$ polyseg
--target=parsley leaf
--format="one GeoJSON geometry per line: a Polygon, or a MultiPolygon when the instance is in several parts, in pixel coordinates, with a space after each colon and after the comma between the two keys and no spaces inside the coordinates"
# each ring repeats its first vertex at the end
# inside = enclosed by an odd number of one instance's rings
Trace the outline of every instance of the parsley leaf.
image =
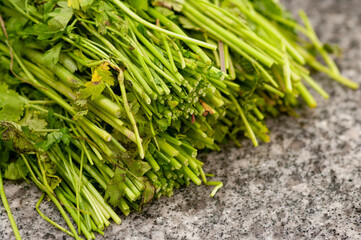
{"type": "Polygon", "coordinates": [[[60,53],[63,44],[60,42],[50,49],[45,53],[43,59],[44,59],[44,63],[48,66],[52,64],[56,64],[59,60],[60,53]]]}
{"type": "Polygon", "coordinates": [[[73,15],[73,10],[70,6],[69,8],[68,5],[66,1],[60,1],[56,3],[58,4],[56,5],[60,6],[50,13],[49,14],[50,17],[53,17],[48,21],[48,25],[53,28],[59,30],[64,31],[68,23],[71,19],[73,15]]]}
{"type": "Polygon", "coordinates": [[[5,84],[0,84],[0,121],[11,121],[15,122],[19,121],[22,115],[24,106],[24,101],[19,95],[19,94],[12,90],[9,90],[7,85],[5,84]]]}
{"type": "Polygon", "coordinates": [[[99,96],[103,91],[106,87],[105,84],[109,84],[107,85],[112,86],[114,85],[114,79],[110,70],[108,63],[103,63],[94,69],[93,72],[91,81],[86,83],[84,88],[80,90],[80,95],[78,96],[82,99],[85,99],[89,97],[93,100],[99,96]]]}
{"type": "Polygon", "coordinates": [[[14,180],[25,179],[26,176],[29,171],[23,159],[24,158],[19,158],[14,162],[10,162],[12,163],[8,164],[6,169],[5,170],[4,174],[4,178],[11,180],[14,180]]]}
{"type": "Polygon", "coordinates": [[[105,200],[109,200],[107,201],[114,206],[118,206],[119,202],[122,197],[124,193],[124,189],[122,186],[125,180],[126,175],[126,171],[125,170],[120,168],[116,168],[114,175],[110,181],[107,187],[104,198],[105,200]]]}
{"type": "Polygon", "coordinates": [[[73,8],[74,9],[86,8],[86,7],[90,6],[93,2],[95,0],[68,0],[68,6],[73,8]]]}
{"type": "Polygon", "coordinates": [[[141,201],[140,208],[141,210],[143,206],[148,203],[153,199],[155,192],[155,188],[149,181],[145,181],[144,183],[145,187],[142,195],[142,199],[141,201]]]}
{"type": "Polygon", "coordinates": [[[69,132],[68,128],[63,128],[56,132],[52,132],[47,135],[47,139],[38,143],[35,145],[37,149],[38,148],[42,149],[45,151],[49,150],[54,144],[62,142],[67,145],[70,143],[71,136],[69,133],[69,132]]]}
{"type": "Polygon", "coordinates": [[[151,167],[148,162],[143,161],[139,160],[128,159],[124,159],[123,161],[127,166],[130,172],[131,172],[138,177],[140,177],[144,175],[145,173],[151,169],[151,167]]]}
{"type": "Polygon", "coordinates": [[[48,124],[45,119],[41,118],[39,118],[39,112],[35,111],[27,111],[27,112],[24,117],[23,117],[19,123],[21,126],[25,126],[29,128],[31,130],[38,130],[45,129],[48,124]]]}

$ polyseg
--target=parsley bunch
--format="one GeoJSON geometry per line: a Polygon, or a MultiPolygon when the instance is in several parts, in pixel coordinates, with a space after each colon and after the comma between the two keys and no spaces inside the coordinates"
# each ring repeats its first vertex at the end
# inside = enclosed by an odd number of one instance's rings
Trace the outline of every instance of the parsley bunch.
{"type": "Polygon", "coordinates": [[[77,239],[82,234],[88,239],[95,239],[95,232],[102,233],[112,218],[118,225],[121,221],[112,207],[117,207],[127,216],[132,209],[139,211],[153,199],[172,195],[174,189],[194,183],[215,186],[212,197],[223,184],[216,181],[208,181],[203,169],[203,163],[196,158],[198,150],[207,149],[218,150],[221,143],[231,140],[240,145],[237,139],[241,134],[250,139],[256,147],[259,141],[269,142],[269,131],[264,122],[266,115],[274,116],[285,112],[294,116],[299,96],[311,107],[316,107],[316,102],[306,87],[306,83],[327,99],[328,95],[310,76],[310,68],[324,72],[337,81],[351,88],[358,88],[357,84],[341,76],[329,53],[336,49],[321,44],[305,14],[300,13],[304,26],[296,23],[285,9],[274,1],[252,0],[226,0],[218,1],[196,0],[140,0],[132,1],[110,0],[58,0],[38,1],[4,0],[0,5],[0,74],[0,193],[16,236],[20,237],[6,200],[1,177],[14,180],[29,177],[44,193],[35,207],[41,216],[56,227],[77,239]],[[68,225],[66,229],[41,212],[39,206],[45,197],[54,202],[68,225]],[[317,54],[322,57],[326,66],[316,60],[317,54]],[[302,33],[308,40],[299,38],[298,32],[302,33]]]}

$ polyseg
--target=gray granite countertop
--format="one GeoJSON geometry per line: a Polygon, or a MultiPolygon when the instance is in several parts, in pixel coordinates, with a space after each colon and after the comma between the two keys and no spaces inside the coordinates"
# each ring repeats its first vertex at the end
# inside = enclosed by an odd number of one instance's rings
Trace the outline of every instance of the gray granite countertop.
{"type": "MultiPolygon", "coordinates": [[[[163,198],[152,203],[141,213],[134,213],[124,219],[121,225],[112,224],[106,231],[104,236],[97,239],[263,239],[361,239],[361,92],[347,89],[320,74],[315,76],[330,94],[332,98],[327,101],[317,97],[319,105],[316,109],[299,109],[300,118],[283,117],[267,121],[272,133],[272,142],[254,149],[249,142],[244,142],[244,147],[224,146],[222,151],[200,156],[205,163],[205,171],[215,173],[225,185],[213,199],[208,196],[212,188],[205,186],[192,186],[177,191],[171,199],[163,198]]],[[[338,62],[345,76],[361,83],[361,0],[283,0],[290,10],[303,8],[308,14],[323,41],[339,44],[344,50],[344,55],[338,62]]],[[[41,193],[33,184],[5,182],[6,193],[23,239],[71,239],[41,218],[35,210],[35,204],[41,193]]],[[[13,239],[12,231],[4,209],[0,203],[0,239],[13,239]]],[[[51,203],[43,203],[42,209],[46,215],[55,220],[62,218],[51,203]]]]}

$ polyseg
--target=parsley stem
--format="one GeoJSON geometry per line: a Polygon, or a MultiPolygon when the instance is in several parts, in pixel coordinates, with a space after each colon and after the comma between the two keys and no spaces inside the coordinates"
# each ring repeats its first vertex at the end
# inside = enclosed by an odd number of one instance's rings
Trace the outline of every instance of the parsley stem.
{"type": "Polygon", "coordinates": [[[312,96],[302,82],[299,82],[296,86],[296,88],[299,92],[302,97],[305,101],[308,106],[312,108],[313,108],[317,107],[317,103],[313,96],[312,96]]]}
{"type": "Polygon", "coordinates": [[[21,157],[25,160],[24,161],[30,172],[31,176],[30,176],[34,183],[44,192],[48,195],[57,207],[69,227],[75,238],[76,240],[80,239],[80,238],[77,233],[77,232],[74,227],[69,218],[65,212],[59,201],[57,199],[54,194],[53,194],[38,180],[28,162],[27,158],[22,154],[21,153],[21,157]]]}
{"type": "MultiPolygon", "coordinates": [[[[45,196],[45,193],[43,193],[38,201],[36,205],[36,209],[39,215],[48,222],[60,230],[75,238],[74,234],[61,226],[57,223],[52,220],[40,211],[40,206],[45,196]]],[[[79,239],[81,239],[80,237],[79,239]]]]}
{"type": "Polygon", "coordinates": [[[256,137],[245,115],[241,107],[238,103],[234,96],[232,95],[230,95],[230,97],[232,101],[235,105],[239,113],[244,124],[249,137],[252,141],[254,146],[258,146],[258,142],[256,137]]]}
{"type": "Polygon", "coordinates": [[[231,46],[232,45],[234,49],[243,52],[245,52],[256,59],[257,59],[267,67],[271,67],[274,62],[271,58],[255,49],[243,41],[239,39],[232,33],[224,29],[211,19],[207,17],[200,12],[197,9],[196,4],[187,1],[184,5],[182,13],[199,26],[206,30],[213,35],[220,39],[224,42],[231,46]]]}
{"type": "Polygon", "coordinates": [[[22,9],[12,0],[7,0],[16,10],[17,11],[25,17],[37,24],[41,23],[40,22],[29,14],[22,9]]]}
{"type": "MultiPolygon", "coordinates": [[[[176,24],[171,21],[166,17],[160,13],[155,9],[149,7],[148,12],[148,13],[156,19],[157,19],[165,26],[173,32],[182,36],[186,37],[186,35],[176,24]]],[[[211,61],[204,51],[198,46],[200,46],[208,48],[212,50],[216,50],[216,45],[210,44],[202,41],[203,45],[197,44],[192,43],[194,42],[189,42],[185,41],[189,48],[193,50],[206,64],[211,64],[211,61]],[[208,47],[204,46],[207,45],[208,47]]],[[[167,34],[171,37],[173,35],[167,34]]]]}
{"type": "Polygon", "coordinates": [[[15,237],[17,240],[21,240],[21,237],[15,221],[13,215],[12,215],[10,207],[5,194],[3,182],[3,179],[2,174],[0,169],[0,194],[3,205],[8,215],[8,218],[9,220],[14,233],[15,237]]]}
{"type": "Polygon", "coordinates": [[[120,8],[128,15],[135,20],[140,23],[147,27],[152,29],[166,34],[184,41],[184,42],[193,44],[213,50],[216,49],[216,46],[188,37],[184,35],[173,32],[159,27],[147,21],[140,17],[126,6],[124,3],[119,0],[109,0],[113,3],[120,8]]]}
{"type": "Polygon", "coordinates": [[[144,151],[141,140],[135,120],[133,114],[130,109],[127,98],[124,82],[124,75],[121,69],[118,76],[118,78],[119,86],[121,91],[124,107],[125,110],[127,114],[128,118],[131,123],[133,127],[134,132],[136,137],[136,141],[138,148],[139,154],[141,158],[142,159],[143,159],[145,154],[144,151]]]}

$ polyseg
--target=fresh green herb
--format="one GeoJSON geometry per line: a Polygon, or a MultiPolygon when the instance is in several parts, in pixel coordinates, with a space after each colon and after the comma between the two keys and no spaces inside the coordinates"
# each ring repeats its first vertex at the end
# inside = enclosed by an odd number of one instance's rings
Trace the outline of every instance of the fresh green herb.
{"type": "Polygon", "coordinates": [[[20,236],[6,200],[1,178],[13,180],[30,178],[44,193],[37,205],[37,210],[44,219],[76,239],[82,234],[88,239],[94,239],[96,232],[101,233],[113,221],[120,225],[121,219],[112,207],[117,207],[127,216],[132,209],[139,211],[153,199],[172,195],[175,188],[202,183],[213,186],[212,198],[223,185],[220,181],[209,181],[203,170],[204,164],[196,158],[198,150],[207,149],[220,150],[219,145],[231,139],[238,145],[240,135],[249,138],[255,146],[270,141],[269,131],[264,121],[266,117],[287,113],[294,116],[300,97],[310,108],[317,105],[307,86],[313,88],[325,98],[330,97],[311,76],[309,68],[324,72],[341,84],[356,89],[359,85],[343,77],[330,56],[330,46],[320,43],[305,13],[299,14],[305,26],[297,23],[277,1],[249,0],[151,0],[124,1],[120,0],[55,0],[42,2],[6,0],[0,4],[0,193],[16,237],[20,236]],[[64,218],[68,229],[56,223],[39,211],[39,206],[46,194],[52,200],[64,218]],[[326,66],[316,60],[318,54],[324,59],[326,66]],[[298,32],[302,33],[307,39],[301,39],[298,32]]]}

